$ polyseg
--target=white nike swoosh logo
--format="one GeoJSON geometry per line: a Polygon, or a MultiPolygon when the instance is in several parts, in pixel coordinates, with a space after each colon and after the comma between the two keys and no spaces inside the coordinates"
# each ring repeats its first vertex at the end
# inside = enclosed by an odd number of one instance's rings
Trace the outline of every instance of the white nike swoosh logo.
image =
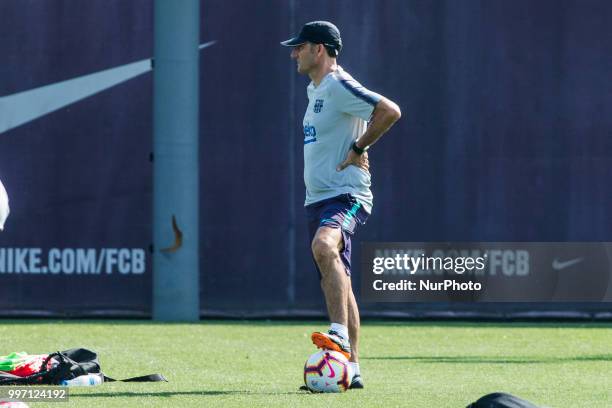
{"type": "Polygon", "coordinates": [[[557,259],[554,259],[552,265],[553,269],[557,270],[561,270],[576,264],[582,261],[584,259],[582,258],[577,258],[566,261],[561,261],[557,259]]]}
{"type": "MultiPolygon", "coordinates": [[[[0,134],[91,96],[150,71],[151,67],[151,59],[145,59],[139,61],[44,86],[6,96],[0,97],[0,134]]],[[[199,45],[200,50],[212,45],[217,41],[212,41],[199,45]]]]}

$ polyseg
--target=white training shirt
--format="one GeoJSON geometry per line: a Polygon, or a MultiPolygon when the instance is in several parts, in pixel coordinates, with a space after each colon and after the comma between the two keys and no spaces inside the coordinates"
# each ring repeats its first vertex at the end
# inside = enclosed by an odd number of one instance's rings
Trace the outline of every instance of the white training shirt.
{"type": "Polygon", "coordinates": [[[4,224],[9,214],[9,207],[8,196],[4,187],[1,181],[0,182],[0,230],[3,230],[4,226],[4,224]]]}
{"type": "Polygon", "coordinates": [[[350,193],[361,203],[367,212],[371,212],[373,197],[370,190],[371,180],[370,173],[358,167],[351,165],[339,172],[335,168],[345,160],[353,142],[366,131],[367,124],[377,103],[381,100],[382,96],[366,89],[339,66],[337,70],[326,75],[317,87],[311,82],[307,89],[309,103],[303,120],[304,138],[304,179],[306,187],[305,206],[341,194],[350,193]]]}

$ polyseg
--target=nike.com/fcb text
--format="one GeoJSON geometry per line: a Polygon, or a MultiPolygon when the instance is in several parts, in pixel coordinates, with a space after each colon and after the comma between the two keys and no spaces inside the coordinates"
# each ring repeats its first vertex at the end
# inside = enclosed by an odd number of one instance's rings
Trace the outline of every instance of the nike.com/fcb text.
{"type": "Polygon", "coordinates": [[[53,248],[47,250],[40,248],[0,248],[0,274],[29,274],[52,275],[110,275],[114,274],[127,275],[140,275],[144,273],[146,268],[146,251],[141,248],[53,248]]]}

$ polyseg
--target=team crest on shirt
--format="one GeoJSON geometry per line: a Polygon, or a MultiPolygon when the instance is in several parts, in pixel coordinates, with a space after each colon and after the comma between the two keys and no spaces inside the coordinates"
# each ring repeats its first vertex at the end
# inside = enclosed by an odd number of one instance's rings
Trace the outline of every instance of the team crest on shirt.
{"type": "Polygon", "coordinates": [[[320,99],[316,99],[314,106],[314,113],[320,113],[323,106],[323,104],[324,100],[320,99]]]}

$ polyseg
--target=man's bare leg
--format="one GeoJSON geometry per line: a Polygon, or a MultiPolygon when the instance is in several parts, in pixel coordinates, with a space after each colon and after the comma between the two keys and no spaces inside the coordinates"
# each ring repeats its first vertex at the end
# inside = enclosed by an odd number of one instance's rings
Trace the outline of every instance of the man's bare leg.
{"type": "Polygon", "coordinates": [[[350,278],[347,274],[345,266],[340,257],[340,252],[344,244],[341,229],[323,226],[318,229],[312,242],[312,252],[321,273],[321,285],[324,295],[333,331],[337,333],[329,333],[315,332],[312,336],[312,340],[316,347],[337,350],[350,359],[351,351],[348,329],[349,316],[348,311],[350,287],[350,278]]]}
{"type": "Polygon", "coordinates": [[[365,387],[361,376],[359,364],[359,347],[360,325],[360,319],[359,312],[355,297],[351,286],[349,286],[348,320],[348,326],[351,348],[351,355],[349,360],[353,370],[353,377],[350,386],[351,389],[362,389],[365,387]]]}
{"type": "Polygon", "coordinates": [[[355,297],[351,285],[349,288],[348,316],[348,326],[351,348],[351,356],[350,361],[356,363],[359,361],[358,356],[359,343],[360,325],[360,319],[359,312],[355,297]]]}
{"type": "Polygon", "coordinates": [[[333,334],[313,333],[312,340],[320,348],[337,349],[348,357],[354,372],[353,377],[350,383],[350,388],[363,388],[363,383],[361,379],[358,361],[359,333],[360,329],[360,318],[357,304],[352,288],[351,277],[347,275],[345,266],[340,257],[340,253],[343,249],[344,241],[340,228],[320,227],[315,235],[312,244],[313,255],[322,274],[321,285],[323,290],[330,320],[334,329],[334,323],[345,327],[335,326],[344,331],[340,340],[333,334]]]}
{"type": "Polygon", "coordinates": [[[321,285],[325,298],[330,321],[348,326],[348,303],[350,279],[346,273],[345,267],[340,258],[340,254],[339,250],[343,244],[341,230],[338,228],[322,227],[318,229],[312,243],[312,247],[313,255],[322,274],[321,285]]]}

